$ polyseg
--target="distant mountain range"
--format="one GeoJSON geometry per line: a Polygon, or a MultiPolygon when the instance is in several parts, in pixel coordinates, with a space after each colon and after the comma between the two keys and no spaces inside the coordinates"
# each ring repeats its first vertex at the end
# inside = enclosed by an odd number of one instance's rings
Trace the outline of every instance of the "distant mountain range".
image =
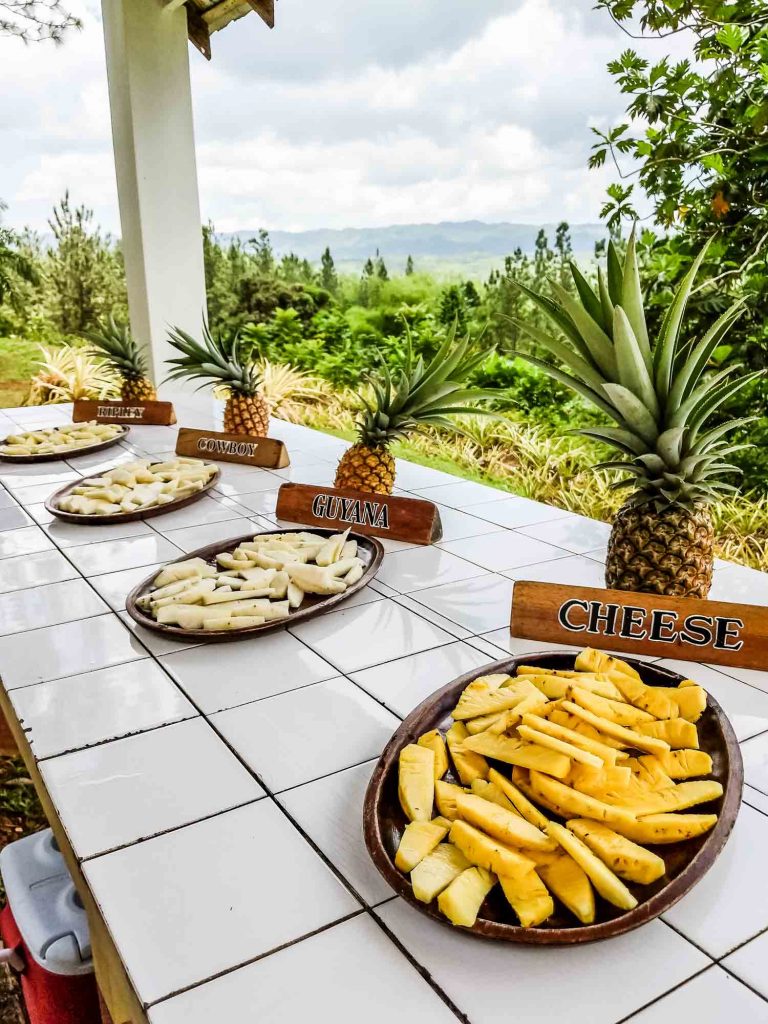
{"type": "MultiPolygon", "coordinates": [[[[544,227],[551,244],[555,237],[556,224],[487,223],[478,221],[395,225],[373,228],[319,229],[297,232],[274,230],[269,233],[275,253],[282,255],[291,252],[316,264],[325,248],[329,247],[336,264],[344,269],[359,265],[378,250],[387,263],[395,270],[399,270],[411,254],[418,268],[429,269],[456,267],[466,270],[475,267],[479,269],[495,264],[518,247],[531,254],[539,228],[544,227]]],[[[576,224],[569,228],[575,256],[583,258],[592,254],[595,242],[606,236],[604,226],[597,224],[576,224]]],[[[236,236],[245,242],[257,234],[256,229],[238,231],[222,237],[228,238],[236,236]]]]}

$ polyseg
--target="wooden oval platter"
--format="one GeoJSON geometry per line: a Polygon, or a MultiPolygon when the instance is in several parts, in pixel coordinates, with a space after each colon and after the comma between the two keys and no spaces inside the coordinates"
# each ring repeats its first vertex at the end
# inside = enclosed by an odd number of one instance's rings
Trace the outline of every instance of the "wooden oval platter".
{"type": "MultiPolygon", "coordinates": [[[[220,469],[216,466],[216,471],[201,489],[191,494],[162,505],[154,506],[139,511],[91,515],[80,514],[62,510],[58,506],[59,501],[71,492],[75,487],[82,484],[82,480],[72,481],[54,492],[45,502],[46,511],[66,522],[85,526],[96,525],[103,525],[142,520],[181,509],[197,501],[215,486],[221,475],[220,469]]],[[[119,463],[109,469],[120,468],[119,463]]],[[[149,469],[157,462],[149,464],[149,469]]],[[[108,468],[100,472],[110,472],[108,468]]]]}
{"type": "MultiPolygon", "coordinates": [[[[364,570],[360,579],[349,585],[343,593],[324,596],[307,593],[300,607],[291,609],[288,616],[245,628],[218,630],[201,628],[185,629],[178,626],[158,622],[140,607],[139,600],[151,590],[153,580],[159,575],[156,571],[132,590],[127,599],[126,609],[131,617],[142,627],[181,641],[199,642],[203,640],[214,642],[226,642],[266,634],[315,617],[335,607],[365,587],[374,577],[384,556],[384,547],[377,539],[350,532],[348,539],[357,543],[357,557],[363,562],[364,570]]],[[[239,545],[252,540],[255,534],[251,532],[195,550],[167,564],[168,566],[199,557],[214,567],[218,553],[231,551],[239,545]]],[[[314,527],[310,532],[298,529],[266,531],[255,535],[259,537],[307,532],[325,538],[334,537],[338,531],[314,527]]]]}
{"type": "MultiPolygon", "coordinates": [[[[34,455],[11,455],[0,453],[0,461],[11,463],[38,463],[63,460],[97,452],[113,446],[124,440],[128,434],[130,427],[121,424],[119,431],[113,438],[91,445],[74,448],[58,453],[50,453],[34,455]]],[[[1,439],[0,445],[5,444],[7,439],[1,439]]],[[[59,428],[49,428],[55,430],[59,428]]]]}
{"type": "MultiPolygon", "coordinates": [[[[722,783],[722,797],[680,813],[716,813],[719,819],[711,830],[698,838],[662,845],[641,844],[664,860],[666,873],[648,886],[624,881],[639,903],[630,911],[620,910],[595,893],[595,923],[583,924],[555,898],[555,912],[541,925],[523,928],[497,884],[483,901],[475,925],[460,930],[476,936],[530,944],[561,945],[591,942],[619,935],[641,926],[670,908],[697,883],[713,864],[729,837],[740,805],[743,781],[743,766],[737,739],[729,722],[716,700],[708,693],[706,709],[696,723],[701,748],[712,757],[713,771],[706,777],[722,783]]],[[[364,832],[367,849],[378,870],[398,895],[431,919],[452,928],[456,927],[439,911],[436,899],[428,904],[415,898],[409,877],[395,866],[395,855],[407,821],[398,797],[398,761],[400,750],[434,728],[444,733],[452,722],[451,713],[466,686],[478,677],[494,673],[515,674],[518,665],[533,665],[548,669],[573,670],[574,653],[552,652],[502,660],[467,673],[431,695],[407,717],[388,743],[371,777],[364,803],[364,832]]],[[[683,677],[661,667],[625,658],[649,686],[676,687],[683,677]]],[[[488,762],[508,778],[510,765],[488,758],[488,762]]],[[[452,763],[443,779],[460,784],[452,763]]],[[[551,821],[563,821],[541,804],[536,805],[551,821]]]]}

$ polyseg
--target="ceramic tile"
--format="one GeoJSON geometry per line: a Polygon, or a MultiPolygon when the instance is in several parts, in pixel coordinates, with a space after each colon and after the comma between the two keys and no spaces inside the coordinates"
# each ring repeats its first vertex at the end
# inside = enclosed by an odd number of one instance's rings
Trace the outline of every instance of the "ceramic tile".
{"type": "Polygon", "coordinates": [[[729,602],[744,603],[759,605],[768,605],[768,574],[745,566],[731,565],[716,571],[712,588],[709,595],[710,599],[729,602]]]}
{"type": "Polygon", "coordinates": [[[273,513],[277,505],[278,488],[266,490],[261,490],[253,492],[237,494],[236,499],[239,504],[249,511],[248,513],[264,514],[273,513]]]}
{"type": "Polygon", "coordinates": [[[572,514],[549,522],[522,527],[518,532],[578,554],[593,550],[607,541],[611,531],[610,525],[579,515],[572,514]]]}
{"type": "Polygon", "coordinates": [[[48,757],[129,735],[194,716],[196,711],[179,690],[152,660],[147,658],[126,664],[12,690],[10,697],[36,758],[48,757]]]}
{"type": "Polygon", "coordinates": [[[14,465],[3,463],[0,466],[0,479],[5,487],[12,491],[19,487],[33,486],[37,484],[50,483],[54,489],[75,478],[78,474],[65,464],[61,463],[24,464],[14,465]]]}
{"type": "Polygon", "coordinates": [[[219,501],[205,494],[192,504],[176,511],[167,512],[160,516],[152,517],[153,528],[161,529],[164,534],[174,530],[221,522],[229,520],[235,520],[241,517],[241,511],[230,501],[219,501]]]}
{"type": "Polygon", "coordinates": [[[4,558],[52,549],[54,545],[42,530],[37,525],[0,532],[0,558],[4,558]]]}
{"type": "Polygon", "coordinates": [[[492,659],[486,654],[463,642],[454,642],[438,648],[388,662],[369,669],[351,673],[350,677],[367,692],[403,719],[419,704],[435,691],[463,674],[488,663],[492,659]]]}
{"type": "Polygon", "coordinates": [[[208,1024],[215,1019],[226,1020],[227,1024],[252,1024],[257,1006],[259,1024],[281,1024],[318,1019],[318,1008],[332,1008],[333,1024],[389,1024],[392,1019],[391,993],[396,992],[398,1005],[407,1008],[409,1020],[427,1024],[450,1024],[455,1021],[454,1015],[372,920],[361,915],[259,961],[153,1007],[149,1014],[150,1024],[208,1024]]]}
{"type": "Polygon", "coordinates": [[[744,764],[745,778],[746,783],[768,796],[768,734],[763,734],[744,742],[741,747],[744,764]]]}
{"type": "Polygon", "coordinates": [[[470,481],[456,480],[451,483],[428,487],[412,489],[412,493],[423,498],[454,508],[462,509],[480,504],[508,499],[509,493],[495,488],[470,481]]]}
{"type": "Polygon", "coordinates": [[[395,590],[405,593],[415,590],[444,583],[455,582],[483,574],[483,569],[445,550],[432,546],[425,546],[387,554],[377,574],[377,578],[395,590]]]}
{"type": "Polygon", "coordinates": [[[727,1020],[747,1024],[768,1024],[768,1004],[720,967],[713,966],[629,1019],[627,1024],[675,1024],[682,1020],[694,1020],[699,1024],[722,1024],[727,1020]]]}
{"type": "Polygon", "coordinates": [[[711,667],[725,674],[762,690],[768,693],[768,671],[764,671],[733,666],[717,665],[712,665],[711,667]]]}
{"type": "Polygon", "coordinates": [[[568,517],[571,513],[561,509],[522,497],[506,495],[502,501],[496,500],[472,506],[472,515],[500,526],[510,529],[551,521],[560,518],[568,517]]]}
{"type": "MultiPolygon", "coordinates": [[[[256,533],[264,532],[264,527],[254,518],[241,518],[172,531],[167,534],[167,538],[182,551],[187,553],[212,544],[221,541],[223,550],[226,546],[224,542],[241,538],[246,535],[252,536],[256,533]]],[[[158,524],[158,531],[162,524],[158,524]]]]}
{"type": "Polygon", "coordinates": [[[202,644],[188,641],[184,642],[171,639],[140,626],[123,610],[118,613],[120,619],[136,640],[136,645],[138,649],[144,648],[152,654],[156,656],[192,649],[202,644]]]}
{"type": "MultiPolygon", "coordinates": [[[[61,480],[54,483],[38,483],[27,486],[15,488],[13,493],[17,501],[25,507],[34,504],[43,503],[57,490],[67,481],[61,480]]],[[[72,479],[79,479],[73,472],[72,479]]]]}
{"type": "Polygon", "coordinates": [[[146,656],[146,652],[112,613],[37,630],[0,637],[0,673],[5,690],[127,662],[146,656]]]}
{"type": "Polygon", "coordinates": [[[210,721],[272,792],[288,789],[378,756],[400,722],[347,679],[336,678],[213,715],[210,721]]]}
{"type": "Polygon", "coordinates": [[[768,816],[768,795],[763,793],[749,785],[745,784],[743,794],[743,801],[768,816]]]}
{"type": "Polygon", "coordinates": [[[195,718],[44,761],[41,765],[42,776],[77,856],[82,860],[190,823],[263,797],[264,791],[203,719],[195,718]]]}
{"type": "MultiPolygon", "coordinates": [[[[765,967],[768,962],[768,931],[748,943],[725,959],[723,963],[726,968],[761,994],[764,998],[768,999],[768,972],[765,967]]],[[[734,1022],[741,1024],[742,1018],[733,1017],[734,1022]]]]}
{"type": "Polygon", "coordinates": [[[376,761],[372,760],[283,793],[277,798],[292,817],[367,904],[374,905],[390,898],[394,893],[375,867],[365,847],[362,828],[363,803],[366,789],[376,761]]]}
{"type": "Polygon", "coordinates": [[[501,531],[477,537],[440,544],[443,549],[470,561],[491,571],[513,570],[520,566],[528,566],[566,557],[566,553],[561,549],[510,531],[501,531]]]}
{"type": "Polygon", "coordinates": [[[11,531],[30,526],[33,522],[32,518],[19,506],[13,506],[0,509],[0,531],[11,531]]]}
{"type": "Polygon", "coordinates": [[[472,633],[460,625],[415,600],[409,595],[396,593],[391,597],[395,603],[437,626],[457,639],[468,639],[472,637],[472,633]]]}
{"type": "Polygon", "coordinates": [[[738,681],[719,671],[695,663],[665,659],[657,663],[688,678],[692,678],[714,696],[729,719],[740,741],[768,730],[768,694],[738,681]]]}
{"type": "Polygon", "coordinates": [[[442,526],[442,542],[448,542],[481,535],[498,531],[498,527],[492,523],[462,511],[438,504],[437,506],[442,526]]]}
{"type": "Polygon", "coordinates": [[[37,524],[43,526],[55,521],[54,515],[47,510],[44,504],[33,504],[26,507],[26,511],[37,524]]]}
{"type": "Polygon", "coordinates": [[[2,485],[0,483],[0,509],[13,508],[17,507],[17,503],[9,492],[3,489],[2,485]]]}
{"type": "Polygon", "coordinates": [[[147,535],[92,543],[85,546],[78,545],[70,549],[68,553],[71,560],[84,575],[89,576],[100,575],[121,570],[175,560],[183,554],[182,550],[166,539],[153,532],[147,535]]]}
{"type": "Polygon", "coordinates": [[[164,656],[161,661],[194,703],[206,714],[255,701],[330,678],[338,674],[336,670],[288,632],[277,632],[262,637],[229,645],[226,654],[226,673],[222,673],[222,650],[219,644],[208,645],[164,656]]]}
{"type": "Polygon", "coordinates": [[[143,581],[153,573],[160,571],[164,563],[159,562],[152,565],[143,566],[127,569],[117,572],[94,576],[89,578],[89,582],[113,610],[118,611],[125,609],[127,597],[134,587],[143,581]]]}
{"type": "Polygon", "coordinates": [[[714,864],[693,890],[662,916],[670,924],[714,958],[720,958],[768,926],[768,891],[762,858],[755,856],[755,851],[764,849],[768,841],[768,817],[742,803],[731,837],[714,864]]]}
{"type": "Polygon", "coordinates": [[[513,992],[516,1021],[561,1020],[574,1024],[613,1024],[710,964],[709,959],[660,921],[610,940],[610,954],[603,943],[542,949],[532,945],[519,945],[512,952],[506,944],[487,942],[478,949],[477,939],[436,924],[397,898],[377,909],[377,914],[473,1024],[496,1024],[500,1018],[500,1007],[508,1007],[513,992]],[[482,984],[478,984],[478,957],[482,954],[482,984]]]}
{"type": "Polygon", "coordinates": [[[291,632],[321,656],[343,672],[353,671],[447,643],[453,639],[448,633],[387,599],[358,608],[336,611],[292,627],[291,632]]]}
{"type": "Polygon", "coordinates": [[[501,650],[513,656],[532,654],[553,650],[577,652],[581,648],[574,646],[556,644],[549,641],[532,640],[512,636],[508,627],[484,634],[485,639],[492,643],[501,650]]]}
{"type": "Polygon", "coordinates": [[[221,474],[213,490],[223,495],[236,497],[239,493],[252,493],[264,490],[274,490],[282,481],[271,472],[251,467],[242,466],[235,464],[219,464],[221,474]]]}
{"type": "Polygon", "coordinates": [[[130,442],[140,447],[145,451],[151,453],[159,453],[165,450],[172,452],[175,448],[176,440],[178,432],[177,428],[171,426],[137,425],[131,427],[130,442]]]}
{"type": "Polygon", "coordinates": [[[329,487],[333,486],[336,466],[334,462],[324,462],[311,466],[290,466],[284,469],[273,470],[274,475],[281,478],[283,482],[290,481],[329,487]]]}
{"type": "Polygon", "coordinates": [[[44,627],[97,615],[106,611],[107,607],[85,580],[79,579],[65,581],[0,595],[0,636],[44,627]]]}
{"type": "Polygon", "coordinates": [[[604,568],[601,564],[582,555],[570,555],[540,564],[524,566],[503,573],[513,579],[603,588],[605,584],[604,568]]]}
{"type": "Polygon", "coordinates": [[[484,633],[502,627],[509,622],[513,587],[512,581],[500,576],[490,574],[472,580],[425,589],[411,595],[415,601],[428,607],[463,626],[472,633],[484,633]]]}
{"type": "Polygon", "coordinates": [[[263,800],[85,863],[84,871],[140,998],[149,1003],[294,940],[357,910],[359,905],[274,804],[263,800]]]}
{"type": "Polygon", "coordinates": [[[72,579],[80,575],[60,552],[50,550],[3,559],[0,569],[0,593],[8,592],[72,579]]]}

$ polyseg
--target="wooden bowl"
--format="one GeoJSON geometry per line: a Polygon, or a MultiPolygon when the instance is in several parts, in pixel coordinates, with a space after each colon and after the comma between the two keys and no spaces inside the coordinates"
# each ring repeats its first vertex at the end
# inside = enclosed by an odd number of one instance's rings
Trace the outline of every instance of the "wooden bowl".
{"type": "MultiPolygon", "coordinates": [[[[174,625],[161,624],[145,613],[137,604],[138,599],[146,593],[160,570],[156,570],[146,579],[132,590],[127,599],[126,609],[131,617],[140,625],[145,628],[180,641],[198,641],[225,642],[247,638],[272,632],[315,617],[340,604],[353,594],[364,588],[374,577],[384,556],[384,546],[375,538],[350,532],[348,539],[358,541],[358,556],[366,565],[363,576],[343,593],[327,596],[307,594],[301,606],[290,612],[288,617],[245,628],[234,630],[183,629],[174,625]]],[[[254,532],[245,534],[195,550],[167,564],[200,557],[214,565],[217,553],[234,550],[241,542],[253,540],[254,532]]],[[[311,533],[327,538],[337,534],[337,530],[312,528],[311,533]]],[[[289,530],[278,529],[257,534],[261,537],[276,534],[307,532],[299,529],[289,530]]]]}
{"type": "MultiPolygon", "coordinates": [[[[596,923],[584,926],[556,899],[554,915],[539,927],[522,928],[498,885],[488,894],[474,927],[460,929],[472,935],[515,942],[560,945],[590,942],[619,935],[645,924],[667,910],[692,888],[714,863],[733,827],[740,803],[743,783],[743,767],[738,742],[730,724],[716,700],[708,694],[707,708],[697,723],[701,748],[711,755],[714,766],[710,777],[723,784],[722,798],[691,809],[689,813],[718,813],[718,822],[708,834],[687,841],[647,847],[664,859],[667,869],[664,877],[649,885],[625,883],[640,902],[632,911],[621,911],[596,894],[596,923]]],[[[364,803],[364,832],[367,849],[380,873],[400,896],[424,914],[443,925],[454,927],[438,910],[436,900],[427,905],[414,898],[409,878],[397,869],[393,860],[407,821],[398,801],[398,756],[401,749],[429,730],[449,728],[450,714],[465,686],[477,677],[491,673],[514,673],[519,664],[538,665],[550,668],[573,669],[574,653],[553,652],[505,659],[467,673],[430,696],[407,717],[387,745],[370,780],[364,803]]],[[[648,685],[677,686],[683,677],[661,667],[626,658],[648,685]]],[[[491,762],[508,777],[509,765],[491,762]]],[[[460,783],[450,769],[445,780],[460,783]]],[[[558,817],[545,810],[554,820],[558,817]]]]}
{"type": "MultiPolygon", "coordinates": [[[[215,486],[221,475],[220,469],[216,465],[214,473],[201,489],[189,495],[164,504],[137,511],[95,515],[88,515],[68,512],[58,508],[57,503],[76,487],[82,485],[82,480],[73,481],[54,492],[45,502],[46,510],[63,521],[80,525],[102,525],[141,520],[181,509],[197,501],[215,486]]],[[[111,469],[121,468],[119,464],[111,469]]],[[[110,472],[110,469],[101,472],[110,472]]],[[[152,468],[152,462],[148,468],[152,468]]]]}
{"type": "MultiPolygon", "coordinates": [[[[129,426],[120,426],[120,432],[110,439],[96,444],[70,449],[64,452],[35,455],[21,455],[17,456],[0,453],[0,461],[11,463],[33,463],[63,460],[97,452],[110,447],[125,439],[129,431],[129,426]]],[[[0,445],[5,444],[6,439],[0,440],[0,445]]],[[[56,431],[60,428],[52,428],[56,431]]]]}

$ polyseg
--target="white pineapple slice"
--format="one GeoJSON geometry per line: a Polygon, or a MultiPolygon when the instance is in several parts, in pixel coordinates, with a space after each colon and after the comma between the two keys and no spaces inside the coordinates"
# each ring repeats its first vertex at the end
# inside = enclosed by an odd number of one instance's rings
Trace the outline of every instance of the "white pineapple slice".
{"type": "Polygon", "coordinates": [[[291,581],[288,585],[287,590],[287,597],[290,608],[295,609],[299,608],[303,601],[305,596],[304,592],[295,582],[291,581]]]}

